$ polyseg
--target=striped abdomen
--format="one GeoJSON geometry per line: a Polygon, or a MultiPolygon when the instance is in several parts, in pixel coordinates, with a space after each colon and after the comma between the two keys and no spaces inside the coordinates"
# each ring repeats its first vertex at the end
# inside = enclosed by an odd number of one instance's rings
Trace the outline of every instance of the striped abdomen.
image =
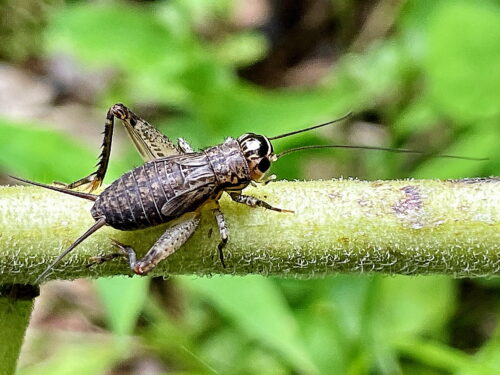
{"type": "Polygon", "coordinates": [[[171,220],[195,209],[209,197],[214,185],[215,180],[203,154],[191,154],[187,165],[183,162],[187,155],[182,155],[151,161],[126,173],[114,182],[100,194],[92,209],[92,216],[96,218],[104,216],[108,225],[121,230],[132,230],[154,226],[171,220]],[[162,208],[166,204],[174,203],[187,191],[196,191],[198,183],[204,185],[203,193],[196,197],[195,201],[182,204],[174,211],[166,215],[162,214],[162,208]],[[202,173],[204,180],[199,180],[202,173]],[[206,189],[208,183],[210,189],[206,189]]]}

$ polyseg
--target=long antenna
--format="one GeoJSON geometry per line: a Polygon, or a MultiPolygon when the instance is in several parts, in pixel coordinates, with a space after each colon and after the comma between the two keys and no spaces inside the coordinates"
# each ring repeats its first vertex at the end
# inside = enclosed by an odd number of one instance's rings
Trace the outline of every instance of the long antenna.
{"type": "Polygon", "coordinates": [[[81,236],[67,249],[56,258],[45,270],[41,275],[39,275],[35,281],[35,285],[39,284],[51,270],[58,263],[69,253],[78,245],[84,240],[103,226],[107,224],[104,217],[102,217],[91,227],[81,236]]]}
{"type": "Polygon", "coordinates": [[[342,121],[348,118],[352,115],[352,112],[350,112],[340,118],[314,126],[283,134],[272,137],[266,137],[270,140],[273,140],[282,138],[296,134],[319,128],[322,127],[342,121]]]}
{"type": "Polygon", "coordinates": [[[449,158],[466,160],[475,161],[481,161],[490,160],[487,158],[481,158],[458,156],[454,155],[440,154],[434,154],[421,151],[408,149],[390,148],[370,146],[339,145],[311,145],[309,146],[303,146],[289,149],[281,152],[275,155],[276,160],[287,154],[298,151],[308,149],[334,148],[351,149],[361,149],[366,150],[387,151],[399,153],[419,154],[442,158],[449,158]]]}

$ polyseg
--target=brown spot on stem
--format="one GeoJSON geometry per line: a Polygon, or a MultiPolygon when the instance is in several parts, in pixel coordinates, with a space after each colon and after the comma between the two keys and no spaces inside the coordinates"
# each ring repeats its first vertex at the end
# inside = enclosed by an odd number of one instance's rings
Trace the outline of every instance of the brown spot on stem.
{"type": "Polygon", "coordinates": [[[470,184],[481,183],[485,183],[500,182],[500,177],[479,177],[477,178],[472,178],[452,179],[446,180],[447,182],[456,183],[470,184]]]}
{"type": "Polygon", "coordinates": [[[400,189],[405,194],[404,198],[400,200],[393,206],[393,210],[396,216],[397,217],[404,221],[406,225],[410,225],[411,228],[416,229],[421,229],[424,225],[421,220],[422,218],[422,212],[423,202],[421,194],[417,186],[406,186],[400,189]]]}

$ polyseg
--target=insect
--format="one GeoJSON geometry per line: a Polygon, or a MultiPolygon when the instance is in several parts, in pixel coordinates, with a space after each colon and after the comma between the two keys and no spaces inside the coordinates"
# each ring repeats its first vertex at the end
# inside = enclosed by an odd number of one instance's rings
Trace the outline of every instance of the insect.
{"type": "MultiPolygon", "coordinates": [[[[228,137],[223,143],[200,151],[194,151],[185,139],[179,138],[176,144],[147,122],[136,115],[122,104],[115,104],[107,112],[102,149],[95,172],[70,184],[57,183],[60,187],[14,178],[24,182],[95,202],[90,213],[96,222],[51,263],[35,282],[39,284],[58,262],[88,237],[105,225],[121,230],[135,230],[175,221],[174,225],[168,228],[144,256],[139,261],[133,248],[113,240],[114,245],[119,248],[120,252],[97,258],[94,263],[101,263],[119,256],[127,256],[131,270],[136,274],[145,275],[161,261],[179,249],[192,235],[200,223],[201,210],[207,208],[212,211],[218,226],[220,237],[218,248],[221,264],[225,267],[223,249],[228,240],[228,229],[218,202],[224,191],[233,201],[253,207],[258,207],[283,213],[293,213],[293,211],[275,207],[254,197],[241,194],[242,190],[253,182],[268,182],[265,176],[272,163],[288,153],[311,148],[359,148],[411,153],[424,153],[420,151],[361,146],[330,145],[297,147],[275,154],[271,141],[332,124],[346,119],[350,114],[332,121],[272,137],[249,133],[244,134],[236,139],[228,137]],[[102,183],[108,166],[115,118],[120,119],[145,163],[119,177],[99,195],[92,194],[102,183]],[[88,187],[89,193],[72,190],[84,185],[88,187]]],[[[437,155],[441,157],[463,158],[450,155],[437,155]]]]}

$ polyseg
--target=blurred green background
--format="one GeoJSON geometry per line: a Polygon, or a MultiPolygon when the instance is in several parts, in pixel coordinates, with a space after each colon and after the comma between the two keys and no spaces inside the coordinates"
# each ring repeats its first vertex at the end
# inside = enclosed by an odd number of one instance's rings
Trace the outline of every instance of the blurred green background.
{"type": "MultiPolygon", "coordinates": [[[[348,144],[412,148],[430,152],[489,158],[485,163],[375,152],[316,150],[287,156],[273,166],[272,172],[285,179],[311,179],[353,176],[364,179],[417,178],[452,178],[500,175],[500,5],[498,1],[341,0],[315,1],[239,0],[117,1],[7,0],[0,2],[0,183],[9,184],[8,173],[45,182],[56,180],[69,182],[93,172],[107,108],[121,101],[173,138],[183,136],[199,149],[219,143],[226,137],[251,132],[272,136],[355,112],[352,121],[276,142],[277,150],[305,144],[348,144]]],[[[22,355],[19,374],[152,374],[500,374],[500,329],[498,323],[500,284],[498,280],[455,280],[445,277],[338,276],[317,280],[289,280],[257,277],[203,279],[186,276],[167,280],[142,278],[46,283],[38,300],[22,355]]],[[[107,183],[142,161],[118,126],[107,183]]]]}

